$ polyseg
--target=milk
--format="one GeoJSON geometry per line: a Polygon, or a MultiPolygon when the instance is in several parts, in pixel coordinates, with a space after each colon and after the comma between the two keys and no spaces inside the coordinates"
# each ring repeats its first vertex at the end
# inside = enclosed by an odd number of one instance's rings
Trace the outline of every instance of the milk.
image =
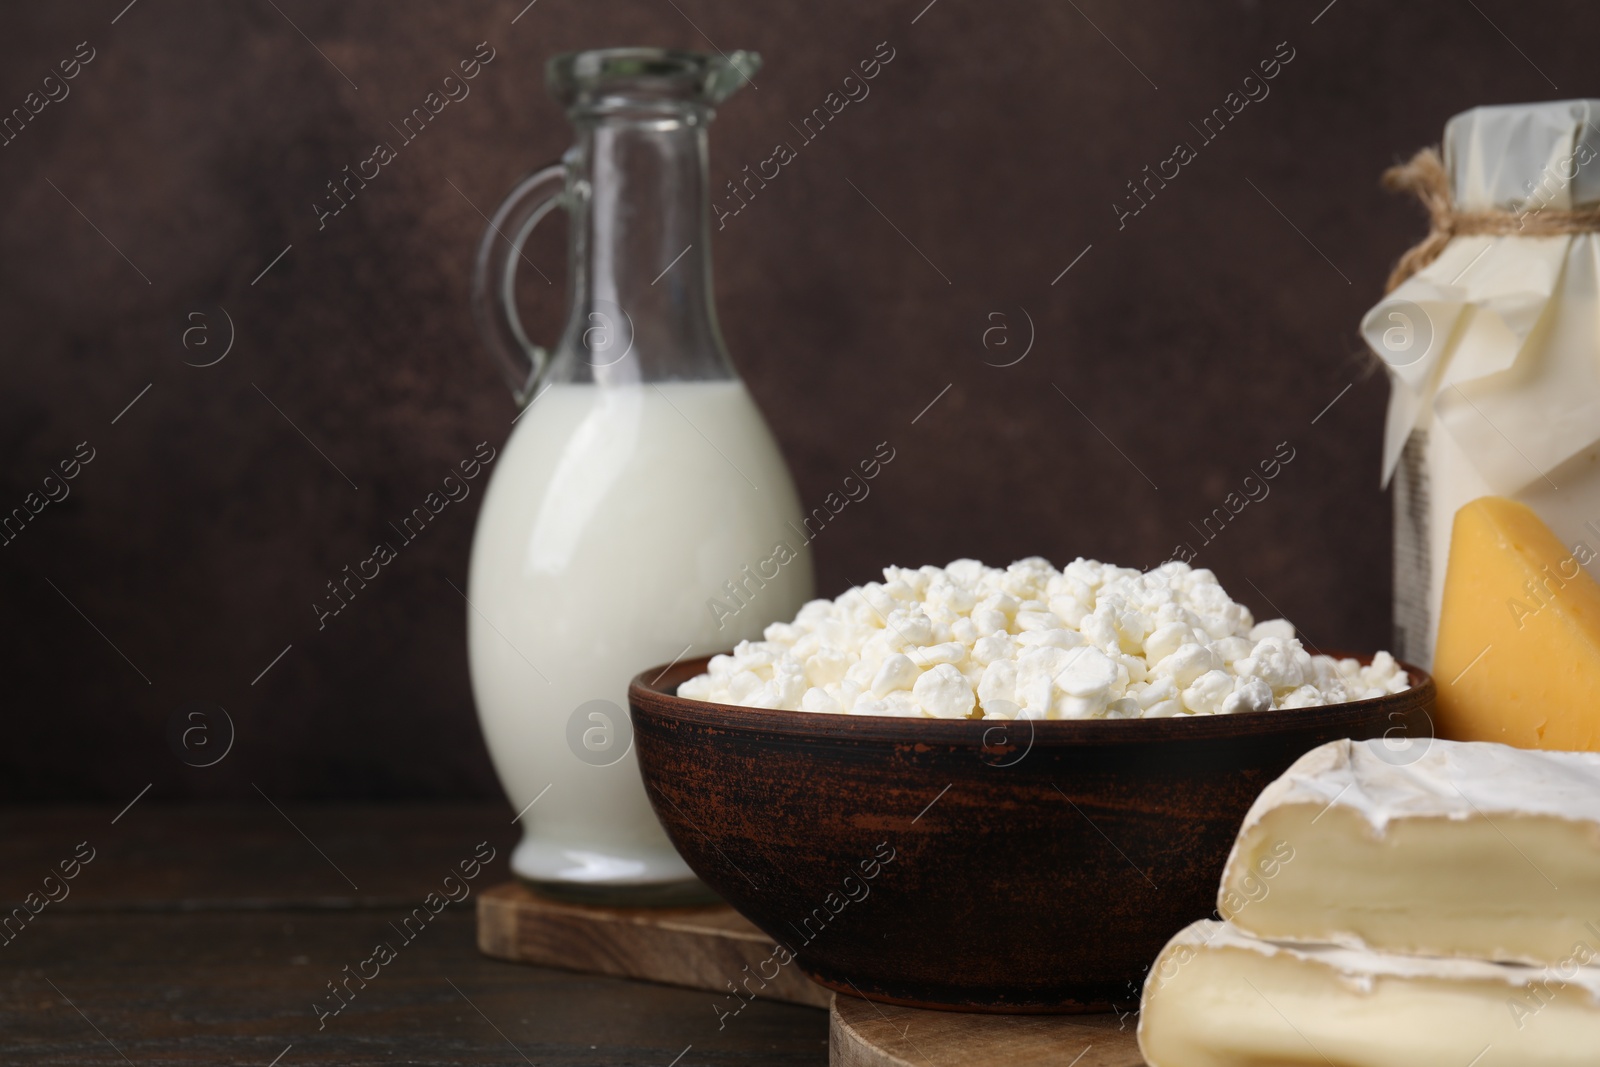
{"type": "Polygon", "coordinates": [[[662,832],[643,791],[625,708],[628,681],[644,668],[728,649],[773,621],[790,619],[813,592],[811,561],[801,531],[799,501],[775,443],[741,382],[721,380],[617,385],[554,383],[520,417],[488,485],[473,544],[468,587],[468,657],[479,717],[500,781],[520,816],[525,836],[511,857],[514,872],[533,881],[597,887],[648,886],[693,878],[662,832]],[[742,573],[774,558],[775,546],[789,546],[774,578],[768,561],[759,585],[742,573]],[[730,598],[730,581],[743,599],[730,598]]]}

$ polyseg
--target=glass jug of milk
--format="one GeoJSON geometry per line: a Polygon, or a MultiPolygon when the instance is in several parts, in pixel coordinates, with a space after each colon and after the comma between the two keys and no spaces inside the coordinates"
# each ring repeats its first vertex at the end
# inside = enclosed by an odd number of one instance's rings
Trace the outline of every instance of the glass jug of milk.
{"type": "Polygon", "coordinates": [[[478,325],[523,408],[494,471],[476,527],[469,576],[468,642],[471,679],[481,725],[498,774],[524,829],[511,863],[519,878],[559,895],[613,903],[676,903],[705,893],[668,841],[648,805],[632,748],[625,688],[645,667],[721,651],[796,613],[814,590],[797,494],[773,437],[728,359],[712,305],[706,132],[714,110],[760,66],[755,54],[709,55],[653,49],[610,49],[559,56],[548,65],[547,83],[577,129],[577,142],[561,160],[518,183],[491,220],[477,255],[472,301],[478,325]],[[565,329],[549,351],[529,341],[513,303],[515,273],[531,228],[557,207],[570,221],[569,298],[565,329]]]}

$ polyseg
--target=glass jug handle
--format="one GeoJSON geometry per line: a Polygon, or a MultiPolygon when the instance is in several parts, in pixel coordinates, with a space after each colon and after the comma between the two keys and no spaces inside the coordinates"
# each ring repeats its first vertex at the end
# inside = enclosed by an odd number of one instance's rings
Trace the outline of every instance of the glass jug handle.
{"type": "Polygon", "coordinates": [[[558,162],[525,176],[499,206],[482,237],[475,259],[471,299],[475,320],[487,346],[506,377],[518,406],[526,405],[533,396],[549,362],[549,350],[528,340],[515,305],[515,281],[517,265],[523,246],[535,225],[554,208],[566,206],[564,197],[569,173],[566,164],[558,162]]]}

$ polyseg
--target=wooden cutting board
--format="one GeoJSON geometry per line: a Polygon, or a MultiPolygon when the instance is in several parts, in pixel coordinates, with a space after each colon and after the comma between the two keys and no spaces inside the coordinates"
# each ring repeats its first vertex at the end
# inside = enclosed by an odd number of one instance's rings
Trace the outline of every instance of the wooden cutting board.
{"type": "MultiPolygon", "coordinates": [[[[726,905],[689,908],[612,908],[561,902],[542,897],[515,882],[486,889],[477,903],[477,946],[488,957],[658,982],[723,993],[750,973],[764,973],[775,947],[771,939],[726,905]]],[[[925,1067],[957,1063],[1004,1064],[1008,1067],[1143,1067],[1134,1036],[1135,1016],[982,1015],[907,1008],[833,994],[789,965],[755,995],[821,1008],[830,1006],[830,1064],[834,1067],[925,1067]]]]}
{"type": "Polygon", "coordinates": [[[830,1067],[922,1067],[962,1064],[1002,1064],[1006,1067],[1145,1067],[1135,1039],[1136,1015],[981,1015],[925,1010],[876,1003],[841,994],[835,997],[830,1012],[830,1067]]]}
{"type": "MultiPolygon", "coordinates": [[[[776,949],[773,941],[727,905],[686,908],[612,908],[561,902],[538,896],[517,882],[494,886],[479,896],[477,907],[478,948],[486,955],[507,960],[652,981],[729,994],[729,982],[738,985],[750,975],[764,974],[776,949]]],[[[828,1006],[832,992],[814,983],[794,966],[785,966],[760,989],[758,980],[747,987],[762,997],[823,1008],[828,1006]]]]}

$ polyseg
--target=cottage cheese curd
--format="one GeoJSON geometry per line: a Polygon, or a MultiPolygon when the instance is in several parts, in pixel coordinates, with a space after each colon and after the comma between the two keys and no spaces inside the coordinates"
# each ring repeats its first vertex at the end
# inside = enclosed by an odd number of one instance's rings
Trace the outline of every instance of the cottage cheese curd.
{"type": "Polygon", "coordinates": [[[1228,597],[1211,571],[1172,561],[1145,573],[1081,558],[1059,569],[1035,556],[999,570],[965,558],[946,567],[884,568],[884,581],[852,588],[835,600],[811,600],[792,622],[767,626],[763,641],[744,641],[678,689],[682,697],[743,706],[816,712],[947,718],[1090,719],[1222,714],[1340,703],[1398,692],[1410,687],[1407,674],[1387,651],[1376,654],[1370,666],[1306,652],[1285,619],[1255,622],[1249,610],[1228,597]]]}

